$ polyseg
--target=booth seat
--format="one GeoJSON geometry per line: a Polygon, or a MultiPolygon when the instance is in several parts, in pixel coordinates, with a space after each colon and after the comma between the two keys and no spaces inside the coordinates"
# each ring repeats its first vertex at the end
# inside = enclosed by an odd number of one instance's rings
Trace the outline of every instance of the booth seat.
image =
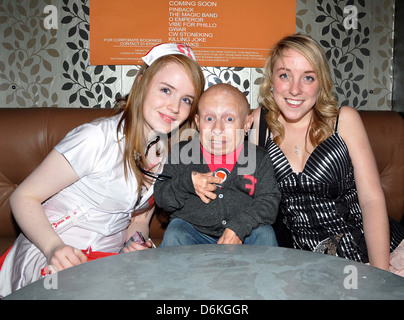
{"type": "MultiPolygon", "coordinates": [[[[13,218],[9,203],[9,197],[18,185],[36,168],[56,144],[74,127],[97,118],[112,114],[113,110],[109,109],[53,108],[0,108],[0,255],[4,253],[13,243],[20,231],[13,218]]],[[[391,111],[359,111],[364,123],[375,155],[387,204],[388,214],[394,219],[401,221],[404,213],[404,120],[398,113],[391,111]]],[[[150,236],[157,245],[161,242],[165,229],[164,225],[154,214],[150,227],[150,236]]]]}

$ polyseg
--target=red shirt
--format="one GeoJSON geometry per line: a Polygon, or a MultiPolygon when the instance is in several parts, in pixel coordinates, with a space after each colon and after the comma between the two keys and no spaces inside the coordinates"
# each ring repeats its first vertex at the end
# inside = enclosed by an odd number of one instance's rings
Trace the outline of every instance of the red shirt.
{"type": "Polygon", "coordinates": [[[210,169],[213,173],[216,169],[220,168],[224,168],[231,172],[241,152],[243,145],[242,143],[235,151],[229,154],[218,156],[216,156],[208,152],[204,149],[202,145],[201,144],[201,149],[204,157],[210,169]]]}

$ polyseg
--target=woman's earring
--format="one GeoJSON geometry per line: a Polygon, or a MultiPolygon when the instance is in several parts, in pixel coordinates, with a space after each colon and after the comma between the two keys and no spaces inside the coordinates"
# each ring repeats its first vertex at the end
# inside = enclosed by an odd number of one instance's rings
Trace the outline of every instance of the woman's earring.
{"type": "Polygon", "coordinates": [[[134,154],[134,158],[135,162],[138,162],[141,158],[141,154],[135,150],[134,154]]]}
{"type": "Polygon", "coordinates": [[[270,89],[271,92],[273,92],[273,86],[271,86],[270,89]]]}

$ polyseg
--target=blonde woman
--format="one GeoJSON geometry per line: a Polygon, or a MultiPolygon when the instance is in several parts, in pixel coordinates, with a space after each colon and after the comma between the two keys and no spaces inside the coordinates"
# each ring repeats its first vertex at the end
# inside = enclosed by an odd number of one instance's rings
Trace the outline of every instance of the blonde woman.
{"type": "MultiPolygon", "coordinates": [[[[254,137],[256,143],[265,147],[270,155],[282,197],[280,208],[280,226],[289,232],[293,246],[301,249],[332,254],[372,265],[385,270],[389,269],[390,240],[389,223],[385,202],[376,164],[366,132],[357,111],[349,106],[338,107],[336,100],[332,93],[332,82],[328,63],[324,52],[317,42],[307,36],[296,34],[284,38],[278,42],[267,61],[265,71],[265,80],[260,89],[260,107],[254,111],[254,128],[260,133],[254,137]]],[[[398,235],[399,239],[392,241],[392,248],[398,245],[404,235],[398,235]]],[[[283,239],[277,238],[281,246],[283,239]]]]}
{"type": "MultiPolygon", "coordinates": [[[[148,236],[148,226],[153,210],[152,196],[154,179],[149,178],[162,170],[161,156],[156,151],[155,136],[169,134],[184,124],[190,124],[195,112],[199,97],[204,88],[204,76],[190,47],[180,44],[163,44],[153,48],[143,59],[145,63],[141,68],[126,100],[122,102],[124,111],[110,118],[100,119],[72,130],[50,153],[40,166],[16,189],[10,200],[13,213],[23,233],[17,239],[6,257],[0,273],[0,296],[4,296],[40,278],[42,269],[51,265],[53,270],[61,270],[87,261],[87,253],[96,252],[117,253],[136,229],[148,236]],[[61,223],[68,215],[70,223],[61,223]],[[148,172],[149,176],[143,175],[142,171],[148,172]]],[[[129,250],[139,250],[145,247],[134,244],[129,250]]]]}

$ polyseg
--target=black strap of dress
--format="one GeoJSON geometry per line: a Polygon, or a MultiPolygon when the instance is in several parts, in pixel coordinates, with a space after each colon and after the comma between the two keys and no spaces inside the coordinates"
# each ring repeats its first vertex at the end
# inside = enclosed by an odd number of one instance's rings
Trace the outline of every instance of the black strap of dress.
{"type": "Polygon", "coordinates": [[[265,147],[268,128],[265,118],[266,114],[267,114],[268,110],[261,106],[261,110],[260,115],[258,138],[259,138],[258,143],[259,146],[264,147],[265,147]]]}
{"type": "Polygon", "coordinates": [[[338,125],[339,117],[339,113],[338,113],[335,124],[334,128],[334,132],[338,132],[338,125]]]}

